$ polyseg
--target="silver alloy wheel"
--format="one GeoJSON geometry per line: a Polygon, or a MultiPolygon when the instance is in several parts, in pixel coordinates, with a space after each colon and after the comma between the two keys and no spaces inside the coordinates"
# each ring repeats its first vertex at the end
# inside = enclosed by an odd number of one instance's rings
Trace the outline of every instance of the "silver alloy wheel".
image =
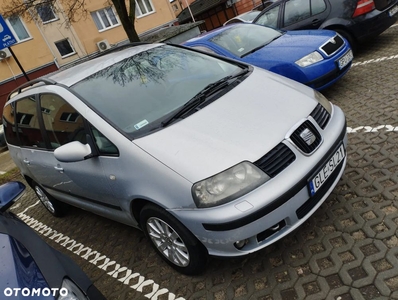
{"type": "Polygon", "coordinates": [[[159,251],[169,260],[176,265],[180,267],[185,267],[189,264],[190,260],[189,253],[186,246],[183,241],[175,230],[168,224],[159,218],[152,217],[147,220],[147,227],[148,233],[151,239],[159,251]]]}
{"type": "Polygon", "coordinates": [[[35,187],[35,191],[39,199],[48,210],[53,214],[55,213],[55,209],[53,205],[46,194],[44,192],[40,187],[36,185],[35,187]]]}

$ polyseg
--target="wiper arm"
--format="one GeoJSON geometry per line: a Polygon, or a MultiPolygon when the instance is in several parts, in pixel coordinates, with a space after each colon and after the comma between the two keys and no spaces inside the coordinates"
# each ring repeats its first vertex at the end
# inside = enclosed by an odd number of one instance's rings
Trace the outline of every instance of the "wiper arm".
{"type": "Polygon", "coordinates": [[[198,106],[207,101],[209,96],[221,90],[230,85],[234,81],[231,79],[235,79],[248,73],[250,68],[246,67],[235,74],[229,75],[214,82],[209,84],[180,108],[174,113],[169,117],[161,123],[162,127],[165,127],[175,120],[179,119],[181,117],[185,114],[193,110],[194,109],[199,110],[198,106]]]}
{"type": "Polygon", "coordinates": [[[282,35],[278,35],[280,36],[277,36],[263,44],[257,47],[256,47],[250,51],[242,55],[241,58],[242,58],[257,51],[262,48],[269,44],[280,37],[282,35]]]}

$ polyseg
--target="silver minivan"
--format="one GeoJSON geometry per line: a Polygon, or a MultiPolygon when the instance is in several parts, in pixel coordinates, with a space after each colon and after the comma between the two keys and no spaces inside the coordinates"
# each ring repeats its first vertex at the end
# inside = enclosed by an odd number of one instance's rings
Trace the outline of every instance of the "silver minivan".
{"type": "Polygon", "coordinates": [[[319,93],[289,79],[252,66],[179,46],[159,44],[139,44],[123,48],[60,72],[30,82],[20,87],[11,94],[3,112],[4,131],[11,156],[25,178],[49,212],[56,216],[63,216],[69,204],[143,230],[160,256],[173,267],[184,274],[195,274],[204,270],[208,255],[230,257],[243,255],[262,249],[296,229],[321,206],[342,176],[346,162],[346,125],[344,113],[319,93]]]}

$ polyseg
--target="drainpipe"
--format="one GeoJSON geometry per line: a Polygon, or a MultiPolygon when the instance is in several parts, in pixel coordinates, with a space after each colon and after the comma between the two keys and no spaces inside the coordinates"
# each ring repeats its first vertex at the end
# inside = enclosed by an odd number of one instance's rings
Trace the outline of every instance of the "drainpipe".
{"type": "Polygon", "coordinates": [[[185,0],[185,2],[190,13],[192,19],[194,23],[196,22],[192,13],[191,8],[190,10],[190,6],[187,1],[188,0],[185,0]]]}

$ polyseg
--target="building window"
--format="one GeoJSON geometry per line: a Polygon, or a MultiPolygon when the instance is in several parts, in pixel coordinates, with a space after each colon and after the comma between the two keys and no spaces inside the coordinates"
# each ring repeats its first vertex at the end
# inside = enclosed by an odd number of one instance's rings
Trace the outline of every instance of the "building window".
{"type": "Polygon", "coordinates": [[[119,22],[111,6],[106,8],[102,9],[91,13],[93,19],[99,31],[100,31],[114,27],[119,25],[119,22]]]}
{"type": "Polygon", "coordinates": [[[36,7],[37,12],[41,19],[43,23],[46,23],[57,20],[58,19],[55,14],[51,6],[47,3],[46,4],[42,4],[36,7]]]}
{"type": "Polygon", "coordinates": [[[59,52],[63,58],[75,54],[75,52],[69,40],[67,39],[62,40],[57,42],[55,42],[55,44],[59,52]]]}
{"type": "Polygon", "coordinates": [[[6,22],[17,41],[20,42],[30,39],[31,39],[31,37],[25,26],[19,16],[14,16],[7,19],[6,22]]]}
{"type": "Polygon", "coordinates": [[[150,0],[135,0],[136,4],[136,16],[138,17],[146,15],[153,12],[154,11],[153,6],[150,0]]]}

